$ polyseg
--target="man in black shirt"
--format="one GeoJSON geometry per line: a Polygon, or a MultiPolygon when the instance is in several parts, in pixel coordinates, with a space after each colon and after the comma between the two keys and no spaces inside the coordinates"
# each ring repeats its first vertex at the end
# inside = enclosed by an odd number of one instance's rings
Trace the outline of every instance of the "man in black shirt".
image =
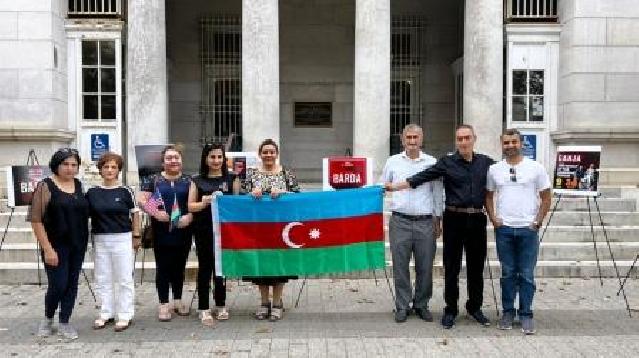
{"type": "Polygon", "coordinates": [[[404,182],[392,184],[387,182],[385,186],[389,191],[413,188],[432,180],[443,178],[445,190],[445,210],[443,216],[443,258],[445,281],[444,296],[446,304],[441,322],[444,328],[449,329],[453,327],[458,313],[457,301],[459,296],[458,277],[461,269],[462,253],[466,252],[467,283],[468,297],[465,310],[482,326],[489,326],[490,322],[481,311],[483,299],[483,273],[487,249],[486,226],[487,221],[484,211],[487,172],[490,166],[495,163],[490,157],[473,152],[476,136],[471,125],[460,125],[456,131],[456,145],[457,151],[453,154],[440,158],[436,164],[410,177],[404,182]]]}

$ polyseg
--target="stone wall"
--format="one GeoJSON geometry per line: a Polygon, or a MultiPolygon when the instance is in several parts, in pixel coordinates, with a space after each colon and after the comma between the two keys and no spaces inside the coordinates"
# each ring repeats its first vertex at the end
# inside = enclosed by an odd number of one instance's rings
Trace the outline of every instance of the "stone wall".
{"type": "Polygon", "coordinates": [[[0,164],[24,164],[29,148],[34,148],[42,161],[47,161],[50,154],[56,147],[66,144],[74,139],[67,120],[67,60],[64,22],[66,2],[61,0],[45,1],[17,1],[1,0],[0,8],[0,164]]]}
{"type": "Polygon", "coordinates": [[[639,9],[637,0],[560,0],[559,16],[562,27],[560,43],[558,131],[552,135],[558,144],[603,144],[602,162],[601,166],[610,168],[639,167],[639,152],[637,148],[639,140],[639,9]]]}

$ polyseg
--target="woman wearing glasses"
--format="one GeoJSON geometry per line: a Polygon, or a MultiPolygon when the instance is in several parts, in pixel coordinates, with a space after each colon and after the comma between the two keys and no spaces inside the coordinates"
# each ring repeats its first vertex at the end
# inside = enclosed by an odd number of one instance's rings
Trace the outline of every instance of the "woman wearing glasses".
{"type": "Polygon", "coordinates": [[[86,193],[89,204],[95,251],[95,267],[94,271],[97,289],[100,296],[101,308],[99,316],[94,322],[93,329],[103,329],[108,323],[112,323],[117,316],[117,321],[114,328],[116,332],[126,330],[129,326],[134,314],[134,285],[132,273],[134,268],[134,250],[140,246],[140,226],[139,213],[135,203],[132,190],[118,183],[118,178],[123,165],[123,158],[117,154],[109,152],[101,156],[97,164],[102,180],[102,185],[91,188],[86,193]]]}
{"type": "MultiPolygon", "coordinates": [[[[247,169],[246,176],[243,189],[251,195],[257,200],[261,199],[264,194],[268,194],[271,198],[276,199],[283,193],[288,192],[299,192],[299,186],[296,178],[290,170],[284,168],[276,162],[279,155],[279,149],[277,143],[271,139],[266,139],[260,145],[258,149],[258,154],[261,160],[261,166],[257,169],[247,169]]],[[[284,284],[290,279],[295,279],[295,276],[285,276],[281,277],[244,277],[260,287],[261,304],[258,308],[255,314],[256,319],[262,320],[267,318],[272,321],[276,321],[282,318],[284,309],[283,307],[282,294],[284,288],[284,284]],[[270,290],[272,286],[273,303],[269,300],[270,290]]]]}
{"type": "Polygon", "coordinates": [[[161,153],[163,164],[163,171],[159,174],[153,175],[143,181],[138,201],[141,207],[151,218],[151,226],[154,238],[153,247],[156,264],[156,287],[159,297],[158,320],[163,321],[170,321],[172,317],[172,311],[176,311],[178,315],[188,316],[190,307],[187,302],[182,301],[182,294],[186,264],[192,241],[192,233],[189,226],[192,220],[192,215],[188,211],[187,205],[188,195],[191,179],[182,172],[182,149],[175,145],[167,145],[161,153]],[[173,294],[173,305],[169,305],[169,288],[173,294]]]}
{"type": "Polygon", "coordinates": [[[80,181],[74,177],[78,174],[81,159],[76,149],[65,148],[56,151],[50,160],[49,166],[53,174],[38,184],[35,191],[28,217],[41,248],[48,284],[45,300],[45,319],[39,324],[38,337],[48,337],[54,332],[53,321],[56,310],[60,305],[58,334],[69,340],[78,338],[77,332],[69,322],[75,303],[78,287],[78,281],[87,246],[88,236],[89,205],[84,195],[80,181]]]}
{"type": "MultiPolygon", "coordinates": [[[[239,194],[240,184],[236,175],[228,170],[226,155],[222,144],[206,144],[202,150],[199,174],[193,177],[190,189],[188,206],[189,210],[194,215],[193,225],[198,261],[197,285],[198,297],[198,307],[201,323],[206,326],[213,326],[215,322],[209,308],[209,299],[210,283],[214,268],[213,226],[210,206],[215,195],[239,194]]],[[[214,281],[214,296],[216,308],[216,320],[226,320],[230,317],[225,305],[226,289],[224,277],[215,276],[214,281]]]]}

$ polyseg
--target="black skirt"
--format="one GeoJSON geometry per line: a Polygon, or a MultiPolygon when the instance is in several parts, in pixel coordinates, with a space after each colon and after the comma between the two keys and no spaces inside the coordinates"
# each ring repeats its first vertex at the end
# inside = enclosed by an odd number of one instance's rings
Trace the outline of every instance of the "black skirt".
{"type": "Polygon", "coordinates": [[[248,281],[253,283],[257,285],[271,286],[288,282],[288,280],[297,279],[299,276],[268,276],[260,277],[250,276],[246,276],[242,278],[244,281],[248,281]]]}

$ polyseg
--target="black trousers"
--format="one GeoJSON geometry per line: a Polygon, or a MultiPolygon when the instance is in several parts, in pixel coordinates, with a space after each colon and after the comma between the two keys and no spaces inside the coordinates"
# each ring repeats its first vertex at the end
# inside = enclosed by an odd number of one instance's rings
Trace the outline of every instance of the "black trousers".
{"type": "Polygon", "coordinates": [[[169,303],[169,290],[170,288],[176,301],[182,298],[183,285],[185,276],[185,268],[188,256],[191,246],[191,240],[187,240],[189,242],[179,246],[167,246],[155,244],[153,248],[155,256],[156,266],[156,287],[158,294],[160,304],[169,303]]]}
{"type": "MultiPolygon", "coordinates": [[[[86,251],[85,249],[80,249],[70,245],[58,244],[54,249],[58,257],[58,265],[54,267],[44,264],[46,274],[48,281],[48,285],[45,297],[45,316],[50,319],[53,318],[58,307],[60,307],[59,320],[60,323],[68,323],[74,307],[77,295],[79,278],[86,251]]],[[[44,254],[41,252],[42,257],[44,263],[44,254]]]]}
{"type": "MultiPolygon", "coordinates": [[[[198,310],[204,310],[209,309],[209,296],[211,279],[214,272],[214,260],[213,237],[205,234],[195,233],[195,240],[198,262],[197,282],[198,298],[198,310]]],[[[214,276],[214,294],[215,306],[220,307],[225,306],[226,294],[225,278],[214,276]]]]}
{"type": "Polygon", "coordinates": [[[465,250],[466,257],[467,283],[468,300],[465,307],[470,314],[481,308],[483,301],[483,273],[487,251],[486,225],[487,219],[484,213],[469,214],[445,211],[443,217],[443,258],[445,282],[444,295],[446,306],[444,312],[449,314],[458,315],[458,309],[457,304],[459,296],[459,288],[458,281],[462,263],[462,255],[465,250]]]}

